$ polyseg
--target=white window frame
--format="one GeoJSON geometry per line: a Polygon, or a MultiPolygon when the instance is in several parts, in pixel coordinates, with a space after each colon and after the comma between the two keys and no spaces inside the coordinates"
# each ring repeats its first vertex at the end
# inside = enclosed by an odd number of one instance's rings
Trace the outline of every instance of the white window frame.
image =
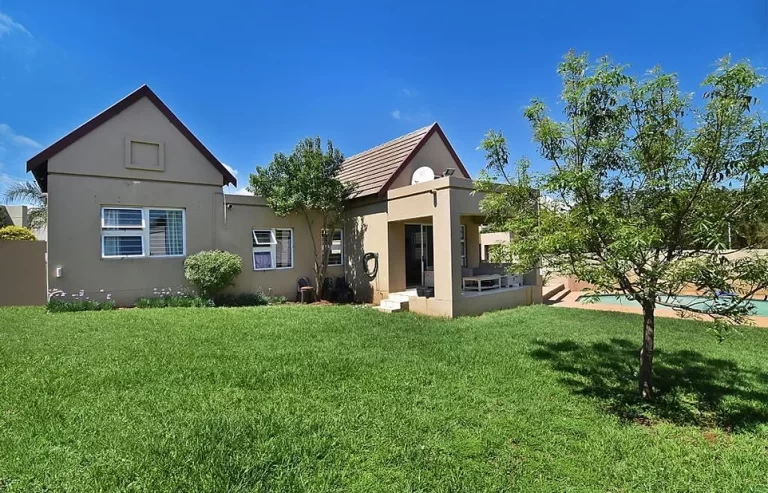
{"type": "Polygon", "coordinates": [[[462,267],[467,267],[467,260],[466,237],[466,226],[462,224],[461,226],[460,249],[461,247],[461,263],[462,267]]]}
{"type": "MultiPolygon", "coordinates": [[[[330,263],[330,255],[329,260],[328,267],[344,266],[344,233],[343,229],[338,228],[333,230],[334,236],[336,232],[339,232],[341,236],[340,240],[339,252],[334,252],[333,242],[334,242],[332,234],[330,247],[331,249],[331,254],[338,253],[340,254],[340,258],[339,263],[330,263]]],[[[325,244],[324,240],[321,235],[321,240],[323,243],[323,248],[325,244]]],[[[323,235],[325,235],[327,231],[323,230],[323,235]]],[[[323,251],[323,255],[325,255],[325,251],[323,251]]]]}
{"type": "Polygon", "coordinates": [[[101,207],[101,212],[100,251],[102,259],[145,258],[178,258],[185,257],[187,253],[186,228],[186,210],[182,208],[150,207],[118,206],[110,206],[106,205],[101,207]],[[174,255],[150,255],[149,240],[150,236],[149,217],[150,211],[182,211],[182,254],[174,255]],[[142,241],[142,253],[139,255],[105,255],[105,237],[112,237],[116,236],[120,237],[133,236],[141,237],[142,241]],[[106,226],[104,222],[104,211],[108,209],[127,210],[137,210],[142,212],[142,226],[129,226],[125,227],[113,226],[106,226]]]}
{"type": "Polygon", "coordinates": [[[252,230],[252,251],[251,258],[253,271],[259,272],[275,270],[286,270],[293,269],[295,265],[295,248],[296,242],[295,233],[293,228],[255,228],[252,230]],[[290,231],[291,237],[291,267],[276,267],[276,260],[277,244],[276,231],[290,231]],[[271,259],[271,267],[267,268],[256,268],[256,264],[254,254],[258,252],[269,252],[271,259]],[[259,243],[256,237],[256,231],[270,231],[270,244],[265,244],[259,243]],[[255,247],[253,243],[256,243],[255,247]]]}

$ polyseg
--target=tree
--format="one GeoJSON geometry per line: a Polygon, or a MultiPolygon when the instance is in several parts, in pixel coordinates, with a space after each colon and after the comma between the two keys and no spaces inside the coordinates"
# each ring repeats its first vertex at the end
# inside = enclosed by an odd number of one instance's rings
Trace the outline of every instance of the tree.
{"type": "MultiPolygon", "coordinates": [[[[727,249],[729,225],[758,224],[768,211],[768,179],[764,173],[768,160],[768,126],[755,108],[757,102],[752,93],[764,81],[747,62],[733,63],[727,58],[720,60],[718,68],[704,79],[702,103],[695,105],[693,95],[680,93],[677,76],[654,69],[640,79],[627,75],[625,68],[604,58],[592,65],[587,56],[570,53],[561,62],[563,120],[551,118],[543,101],[536,99],[524,110],[540,154],[550,168],[541,174],[531,174],[526,158],[510,166],[506,139],[500,132],[490,131],[482,142],[488,163],[476,188],[488,194],[481,206],[494,227],[512,232],[515,242],[496,251],[496,260],[512,262],[517,268],[541,264],[593,284],[597,293],[622,293],[642,306],[643,336],[640,353],[639,388],[642,397],[651,399],[656,306],[672,307],[682,314],[704,314],[720,338],[734,324],[743,323],[751,309],[749,298],[768,285],[768,259],[747,250],[736,252],[727,249]],[[695,287],[704,302],[677,297],[685,288],[695,287]],[[539,200],[536,187],[547,200],[539,200]]],[[[751,238],[745,248],[766,238],[751,238]]]]}
{"type": "Polygon", "coordinates": [[[31,206],[28,215],[29,227],[34,230],[47,227],[47,195],[42,192],[39,186],[36,182],[18,182],[8,186],[3,193],[3,201],[11,203],[14,202],[22,202],[27,203],[31,206]]]}
{"type": "Polygon", "coordinates": [[[280,217],[299,213],[305,218],[314,251],[314,269],[316,289],[319,298],[323,297],[323,289],[331,248],[332,234],[323,234],[332,231],[341,222],[345,201],[352,193],[354,186],[343,182],[338,178],[344,158],[343,154],[329,140],[324,151],[319,137],[302,139],[290,155],[279,153],[275,154],[273,160],[265,167],[256,168],[256,173],[250,175],[249,190],[253,193],[264,197],[269,207],[280,217]],[[316,237],[319,222],[320,242],[316,237]]]}

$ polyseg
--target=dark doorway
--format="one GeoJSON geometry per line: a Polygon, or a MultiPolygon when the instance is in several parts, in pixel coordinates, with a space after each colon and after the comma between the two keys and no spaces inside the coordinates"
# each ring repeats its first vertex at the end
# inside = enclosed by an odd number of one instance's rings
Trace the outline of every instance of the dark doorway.
{"type": "Polygon", "coordinates": [[[410,224],[405,224],[405,256],[406,286],[411,287],[424,285],[424,271],[433,271],[433,230],[432,225],[410,224]]]}

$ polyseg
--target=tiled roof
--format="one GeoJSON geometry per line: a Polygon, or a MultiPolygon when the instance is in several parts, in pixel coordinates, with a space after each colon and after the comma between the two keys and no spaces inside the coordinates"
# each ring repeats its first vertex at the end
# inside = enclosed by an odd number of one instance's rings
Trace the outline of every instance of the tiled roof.
{"type": "Polygon", "coordinates": [[[344,162],[339,176],[342,181],[356,183],[354,196],[359,197],[380,193],[390,180],[410,159],[420,147],[421,142],[427,139],[438,124],[434,123],[365,151],[347,158],[344,162]]]}

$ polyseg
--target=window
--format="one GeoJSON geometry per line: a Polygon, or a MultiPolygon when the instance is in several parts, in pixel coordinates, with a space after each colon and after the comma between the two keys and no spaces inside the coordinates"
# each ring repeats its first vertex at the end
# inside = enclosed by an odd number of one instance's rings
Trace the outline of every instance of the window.
{"type": "Polygon", "coordinates": [[[181,209],[121,208],[113,207],[102,207],[101,212],[101,258],[185,256],[185,211],[181,209]]]}
{"type": "MultiPolygon", "coordinates": [[[[343,231],[340,229],[335,229],[333,233],[330,246],[331,250],[329,255],[328,266],[339,266],[343,264],[343,231]]],[[[327,236],[327,231],[323,231],[323,244],[324,246],[327,236]]]]}
{"type": "Polygon", "coordinates": [[[461,224],[461,234],[460,238],[461,248],[461,264],[464,268],[467,266],[466,245],[466,226],[461,224]]]}
{"type": "Polygon", "coordinates": [[[294,250],[292,229],[277,228],[275,229],[258,229],[252,231],[253,265],[253,270],[287,269],[293,267],[293,258],[294,250]]]}
{"type": "Polygon", "coordinates": [[[183,255],[184,251],[183,211],[179,210],[149,210],[149,252],[150,256],[178,256],[183,255]]]}

